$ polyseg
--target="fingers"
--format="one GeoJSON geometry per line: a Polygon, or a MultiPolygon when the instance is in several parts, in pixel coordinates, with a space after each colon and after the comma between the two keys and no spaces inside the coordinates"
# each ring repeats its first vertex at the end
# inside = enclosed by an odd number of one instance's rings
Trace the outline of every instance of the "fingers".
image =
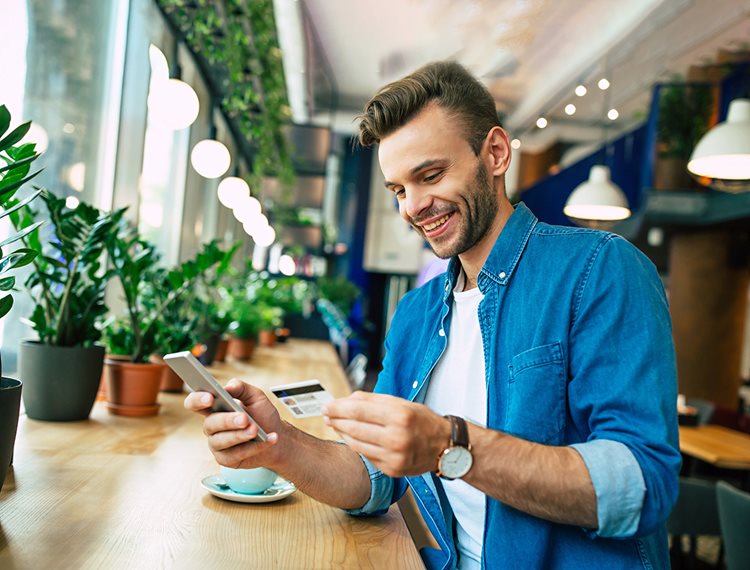
{"type": "Polygon", "coordinates": [[[263,453],[278,442],[278,435],[274,433],[268,434],[268,440],[264,442],[250,441],[244,440],[248,435],[246,429],[244,434],[236,432],[222,432],[209,438],[209,447],[215,458],[219,464],[234,468],[250,468],[260,466],[267,466],[261,459],[263,453]]]}
{"type": "Polygon", "coordinates": [[[214,401],[213,396],[207,392],[202,392],[193,392],[187,395],[184,401],[184,406],[187,410],[205,415],[210,414],[214,401]]]}
{"type": "Polygon", "coordinates": [[[248,406],[257,401],[263,399],[267,399],[266,395],[261,389],[246,383],[238,379],[234,378],[227,382],[225,388],[230,395],[239,400],[245,405],[248,406]]]}
{"type": "Polygon", "coordinates": [[[332,419],[339,418],[347,418],[369,423],[385,426],[393,416],[394,406],[400,404],[404,401],[395,397],[376,394],[369,394],[362,392],[356,392],[350,396],[329,402],[324,409],[324,415],[332,419]]]}

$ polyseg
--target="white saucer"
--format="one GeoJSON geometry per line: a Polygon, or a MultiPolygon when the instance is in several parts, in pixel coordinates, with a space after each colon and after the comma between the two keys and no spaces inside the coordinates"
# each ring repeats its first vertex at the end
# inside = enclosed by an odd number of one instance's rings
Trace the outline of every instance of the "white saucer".
{"type": "Polygon", "coordinates": [[[203,478],[201,482],[201,486],[215,496],[227,500],[244,503],[265,503],[277,501],[283,499],[296,491],[296,485],[279,476],[272,486],[262,493],[256,494],[248,494],[238,493],[229,488],[218,474],[203,478]]]}

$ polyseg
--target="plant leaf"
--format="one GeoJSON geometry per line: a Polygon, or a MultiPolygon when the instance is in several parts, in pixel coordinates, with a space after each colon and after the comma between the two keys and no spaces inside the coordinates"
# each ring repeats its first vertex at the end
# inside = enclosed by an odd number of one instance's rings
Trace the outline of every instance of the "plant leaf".
{"type": "Polygon", "coordinates": [[[0,278],[0,291],[8,291],[12,290],[15,285],[15,276],[8,276],[10,277],[0,278]]]}
{"type": "Polygon", "coordinates": [[[4,316],[9,312],[13,305],[13,299],[10,294],[0,298],[0,319],[4,316]]]}
{"type": "Polygon", "coordinates": [[[19,232],[15,234],[10,236],[4,240],[0,242],[0,247],[3,247],[20,239],[24,237],[30,233],[35,230],[45,222],[41,221],[33,224],[25,228],[19,232]]]}
{"type": "Polygon", "coordinates": [[[30,121],[22,124],[0,141],[0,151],[5,150],[14,145],[22,139],[27,133],[31,125],[30,121]]]}
{"type": "Polygon", "coordinates": [[[5,105],[0,105],[0,136],[4,135],[10,125],[10,121],[11,117],[10,113],[5,105]]]}
{"type": "Polygon", "coordinates": [[[7,165],[0,168],[0,173],[14,168],[20,166],[30,163],[40,156],[39,152],[32,155],[17,161],[12,161],[7,165]]]}

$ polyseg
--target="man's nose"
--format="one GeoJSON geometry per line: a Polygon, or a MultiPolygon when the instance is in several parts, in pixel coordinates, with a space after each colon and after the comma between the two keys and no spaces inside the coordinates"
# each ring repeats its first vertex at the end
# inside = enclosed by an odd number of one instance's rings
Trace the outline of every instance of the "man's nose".
{"type": "Polygon", "coordinates": [[[411,220],[418,219],[422,213],[428,210],[432,203],[432,198],[429,193],[407,188],[405,196],[401,203],[402,210],[411,220]]]}

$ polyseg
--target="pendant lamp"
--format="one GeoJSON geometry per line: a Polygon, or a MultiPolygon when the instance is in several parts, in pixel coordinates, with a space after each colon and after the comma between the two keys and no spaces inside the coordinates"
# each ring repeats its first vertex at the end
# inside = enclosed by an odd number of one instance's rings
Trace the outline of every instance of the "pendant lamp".
{"type": "Polygon", "coordinates": [[[172,130],[181,130],[190,126],[197,118],[200,106],[198,96],[190,85],[181,80],[181,68],[178,61],[179,45],[175,42],[174,58],[170,72],[170,78],[165,81],[161,81],[154,85],[155,92],[149,93],[148,102],[149,113],[151,118],[172,130]]]}
{"type": "Polygon", "coordinates": [[[198,142],[191,152],[191,163],[196,172],[205,178],[212,179],[217,178],[225,174],[229,169],[231,162],[231,156],[226,146],[221,142],[217,140],[217,130],[214,121],[214,106],[212,105],[209,115],[209,137],[198,142]]]}
{"type": "MultiPolygon", "coordinates": [[[[604,164],[592,166],[587,180],[576,187],[569,196],[562,212],[578,225],[591,228],[608,229],[617,222],[630,217],[631,213],[625,195],[619,187],[612,182],[610,168],[604,164]]],[[[605,155],[605,161],[609,153],[609,143],[607,133],[608,125],[602,129],[602,139],[605,155]]],[[[609,107],[609,94],[611,90],[607,89],[605,93],[603,104],[603,117],[609,107]]]]}
{"type": "Polygon", "coordinates": [[[708,131],[699,141],[694,149],[687,167],[689,172],[697,176],[711,179],[710,186],[720,190],[734,192],[750,190],[750,99],[735,99],[730,103],[726,121],[718,124],[708,131]]]}

